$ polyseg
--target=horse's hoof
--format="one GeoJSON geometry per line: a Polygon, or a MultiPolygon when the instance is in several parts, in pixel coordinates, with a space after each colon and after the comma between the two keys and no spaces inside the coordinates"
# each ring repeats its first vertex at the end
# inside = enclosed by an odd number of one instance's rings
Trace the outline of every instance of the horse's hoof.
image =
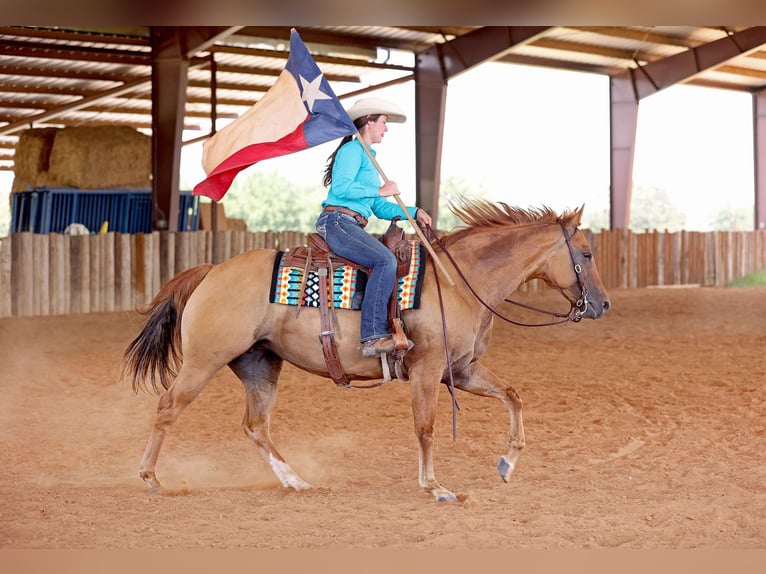
{"type": "Polygon", "coordinates": [[[440,503],[447,502],[458,503],[459,501],[458,497],[453,493],[445,489],[443,489],[438,491],[434,491],[433,494],[435,501],[440,503]]]}
{"type": "Polygon", "coordinates": [[[505,456],[501,456],[497,464],[497,468],[500,475],[504,482],[508,483],[513,472],[515,468],[515,463],[511,461],[505,456]]]}
{"type": "Polygon", "coordinates": [[[296,491],[301,491],[314,489],[313,485],[301,479],[296,477],[295,479],[291,480],[283,485],[287,488],[292,489],[296,491]]]}
{"type": "Polygon", "coordinates": [[[156,476],[153,472],[140,472],[139,475],[150,488],[150,494],[155,494],[159,493],[162,487],[156,476]]]}

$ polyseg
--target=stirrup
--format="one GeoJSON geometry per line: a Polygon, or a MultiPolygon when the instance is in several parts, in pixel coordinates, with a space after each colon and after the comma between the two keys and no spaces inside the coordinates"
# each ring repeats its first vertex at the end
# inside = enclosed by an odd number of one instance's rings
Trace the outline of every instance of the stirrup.
{"type": "Polygon", "coordinates": [[[403,364],[403,353],[400,351],[395,351],[392,355],[397,358],[391,358],[394,364],[395,376],[391,376],[390,366],[388,353],[382,353],[380,356],[383,375],[383,383],[389,382],[395,379],[405,382],[409,380],[404,371],[403,364]]]}
{"type": "Polygon", "coordinates": [[[383,382],[389,382],[394,379],[392,379],[389,366],[388,361],[387,353],[381,353],[379,356],[381,361],[383,376],[383,382]]]}

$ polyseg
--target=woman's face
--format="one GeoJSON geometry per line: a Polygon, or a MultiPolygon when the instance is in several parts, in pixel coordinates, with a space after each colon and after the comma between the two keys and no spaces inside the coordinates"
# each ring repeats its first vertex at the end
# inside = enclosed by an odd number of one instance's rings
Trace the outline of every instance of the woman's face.
{"type": "Polygon", "coordinates": [[[387,130],[387,115],[382,114],[374,121],[368,121],[366,125],[365,124],[366,131],[365,135],[367,140],[370,144],[376,144],[381,142],[385,133],[387,130]]]}

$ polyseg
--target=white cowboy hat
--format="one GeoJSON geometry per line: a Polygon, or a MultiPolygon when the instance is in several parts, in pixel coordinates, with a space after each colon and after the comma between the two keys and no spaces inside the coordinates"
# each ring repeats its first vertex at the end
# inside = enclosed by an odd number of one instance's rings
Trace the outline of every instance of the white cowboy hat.
{"type": "Polygon", "coordinates": [[[388,100],[377,98],[363,98],[355,102],[347,111],[348,114],[352,121],[367,115],[372,115],[385,114],[389,122],[398,123],[402,123],[406,121],[406,116],[399,106],[388,100]]]}

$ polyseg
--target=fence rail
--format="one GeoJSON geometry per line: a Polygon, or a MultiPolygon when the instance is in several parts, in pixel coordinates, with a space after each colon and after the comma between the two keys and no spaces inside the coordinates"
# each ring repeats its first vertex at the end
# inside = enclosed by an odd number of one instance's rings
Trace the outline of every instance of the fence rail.
{"type": "MultiPolygon", "coordinates": [[[[160,232],[131,234],[111,233],[86,236],[69,236],[58,234],[15,233],[0,240],[0,317],[51,315],[108,311],[132,310],[148,303],[164,283],[180,271],[205,262],[218,263],[247,250],[258,248],[285,249],[305,244],[306,234],[299,232],[250,232],[229,230],[216,232],[206,231],[174,233],[160,232]]],[[[766,269],[766,230],[715,232],[658,232],[636,233],[626,230],[592,232],[585,230],[594,252],[606,288],[693,284],[705,286],[724,286],[733,280],[753,272],[766,269]]],[[[535,290],[547,288],[540,280],[533,280],[522,286],[522,290],[535,290]]]]}

